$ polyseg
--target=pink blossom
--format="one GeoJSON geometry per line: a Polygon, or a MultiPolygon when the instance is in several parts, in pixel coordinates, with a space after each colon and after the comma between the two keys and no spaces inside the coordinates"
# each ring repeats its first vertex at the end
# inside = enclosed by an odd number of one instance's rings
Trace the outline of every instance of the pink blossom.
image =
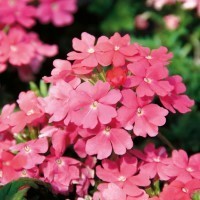
{"type": "Polygon", "coordinates": [[[163,200],[191,200],[195,192],[200,191],[200,180],[194,179],[192,180],[191,180],[186,183],[181,182],[176,180],[170,183],[170,185],[166,186],[165,186],[163,191],[160,195],[160,199],[163,200]]]}
{"type": "Polygon", "coordinates": [[[197,12],[200,17],[200,1],[198,0],[177,0],[182,3],[183,3],[182,7],[185,9],[192,9],[197,8],[197,12]]]}
{"type": "Polygon", "coordinates": [[[145,101],[138,97],[136,95],[132,90],[128,89],[127,90],[123,90],[122,93],[123,99],[122,97],[121,103],[124,105],[118,109],[118,116],[117,118],[121,124],[122,124],[125,129],[129,130],[133,129],[134,134],[138,136],[141,136],[146,137],[147,134],[152,137],[156,136],[158,133],[158,126],[162,126],[164,125],[166,121],[165,117],[168,113],[169,112],[165,109],[155,104],[150,103],[149,100],[145,100],[145,101]]]}
{"type": "Polygon", "coordinates": [[[168,5],[175,4],[176,2],[176,0],[147,0],[147,5],[152,6],[156,7],[155,8],[155,9],[160,10],[161,10],[163,6],[168,5]]]}
{"type": "Polygon", "coordinates": [[[182,84],[182,79],[180,76],[176,75],[174,76],[168,77],[167,79],[169,82],[174,88],[171,92],[169,92],[166,96],[160,97],[161,102],[165,108],[166,108],[172,112],[174,113],[176,112],[175,109],[179,111],[181,113],[185,113],[191,111],[190,106],[191,108],[194,104],[194,100],[191,100],[187,95],[181,94],[184,93],[186,91],[186,87],[185,86],[183,82],[182,84]]]}
{"type": "Polygon", "coordinates": [[[36,11],[34,7],[30,5],[28,5],[27,1],[23,0],[4,0],[0,2],[0,23],[2,23],[8,25],[14,25],[17,23],[27,28],[31,28],[35,23],[34,16],[35,18],[36,11]]]}
{"type": "Polygon", "coordinates": [[[22,130],[27,124],[30,124],[36,121],[36,120],[40,121],[44,115],[43,109],[40,104],[34,92],[30,91],[26,92],[21,92],[17,101],[21,110],[17,112],[12,113],[10,117],[10,125],[13,126],[12,131],[13,132],[18,132],[22,130]]]}
{"type": "Polygon", "coordinates": [[[172,157],[170,165],[167,167],[166,167],[165,171],[167,174],[169,176],[176,179],[176,180],[181,181],[185,183],[188,181],[192,180],[194,178],[200,179],[200,164],[199,166],[200,160],[200,155],[199,153],[192,155],[189,159],[187,153],[183,150],[173,150],[172,155],[172,157]]]}
{"type": "Polygon", "coordinates": [[[40,0],[40,4],[38,8],[37,9],[37,16],[41,22],[45,24],[51,22],[56,26],[61,27],[61,26],[70,25],[73,21],[73,14],[76,12],[77,8],[77,1],[75,0],[40,0]]]}
{"type": "Polygon", "coordinates": [[[45,161],[41,166],[41,168],[44,174],[44,181],[51,183],[51,184],[56,192],[65,193],[65,194],[68,193],[70,185],[74,182],[77,182],[79,178],[79,172],[80,174],[79,166],[80,162],[72,158],[66,157],[56,157],[52,155],[51,155],[47,157],[45,161]]]}
{"type": "Polygon", "coordinates": [[[135,23],[135,27],[140,30],[144,30],[148,28],[149,24],[148,20],[149,16],[147,13],[142,13],[144,14],[140,14],[136,16],[134,20],[135,23]]]}
{"type": "Polygon", "coordinates": [[[75,123],[75,124],[79,126],[82,125],[84,129],[85,128],[91,128],[91,129],[95,128],[99,121],[102,124],[106,124],[111,122],[112,118],[116,117],[117,116],[117,112],[115,106],[117,102],[121,99],[121,95],[120,91],[116,89],[111,89],[110,91],[110,84],[106,82],[106,83],[101,82],[103,81],[98,81],[94,86],[90,83],[89,82],[85,82],[79,85],[76,90],[77,91],[81,94],[79,97],[80,98],[78,102],[76,107],[72,113],[72,117],[71,121],[75,123]]]}
{"type": "Polygon", "coordinates": [[[128,132],[121,128],[120,127],[115,121],[113,121],[109,124],[100,126],[92,130],[87,129],[87,130],[81,129],[78,131],[81,136],[85,138],[86,136],[86,144],[85,148],[86,152],[88,155],[92,155],[97,154],[97,159],[102,159],[106,158],[111,155],[112,151],[113,150],[117,155],[121,155],[125,154],[127,149],[131,149],[133,147],[133,143],[131,137],[128,132]]]}
{"type": "Polygon", "coordinates": [[[175,15],[174,15],[170,14],[172,15],[167,15],[164,17],[164,21],[167,29],[172,30],[176,30],[178,27],[180,23],[180,17],[175,15]]]}
{"type": "Polygon", "coordinates": [[[7,130],[9,127],[10,129],[9,120],[10,116],[13,112],[15,107],[15,104],[10,104],[12,105],[5,105],[2,109],[2,111],[0,117],[0,132],[7,130]]]}
{"type": "Polygon", "coordinates": [[[98,65],[99,64],[103,66],[107,66],[111,64],[111,59],[109,55],[112,53],[108,52],[108,51],[110,47],[107,37],[103,36],[99,38],[98,38],[96,46],[95,45],[95,38],[94,36],[89,34],[90,33],[83,32],[81,35],[81,40],[77,38],[74,38],[72,42],[73,42],[73,47],[75,51],[73,51],[67,54],[68,58],[68,60],[76,60],[80,61],[82,66],[90,67],[92,69],[98,65]],[[104,46],[100,48],[100,45],[104,46]]]}
{"type": "Polygon", "coordinates": [[[168,81],[164,79],[168,77],[168,72],[167,68],[159,65],[154,65],[150,67],[149,66],[146,61],[142,61],[133,63],[127,65],[127,67],[133,75],[127,78],[126,82],[124,85],[127,87],[133,87],[137,86],[136,91],[136,92],[139,97],[148,96],[153,96],[155,93],[159,96],[165,96],[167,93],[172,91],[173,87],[174,86],[170,85],[168,81]]]}
{"type": "Polygon", "coordinates": [[[131,152],[131,153],[142,160],[143,161],[140,167],[140,169],[141,173],[145,173],[149,175],[150,178],[155,178],[157,174],[158,175],[160,180],[169,180],[169,178],[165,173],[165,169],[167,165],[172,161],[166,157],[168,157],[168,156],[165,148],[163,147],[156,149],[154,144],[152,143],[150,143],[146,145],[144,149],[144,152],[138,151],[140,150],[134,149],[131,152]]]}
{"type": "Polygon", "coordinates": [[[144,47],[139,45],[140,44],[135,43],[134,45],[138,52],[137,54],[129,58],[129,60],[134,62],[137,61],[145,61],[151,65],[156,65],[165,66],[169,64],[169,60],[173,57],[173,55],[172,53],[168,53],[168,49],[167,48],[162,46],[157,49],[150,50],[148,47],[144,47]]]}
{"type": "MultiPolygon", "coordinates": [[[[144,190],[140,189],[139,186],[147,186],[151,183],[150,182],[147,175],[146,177],[146,174],[138,173],[137,164],[137,160],[134,156],[124,155],[123,157],[116,159],[118,160],[113,161],[106,159],[105,158],[102,162],[102,166],[104,167],[98,166],[97,165],[96,172],[97,176],[102,180],[105,182],[110,183],[116,184],[118,187],[122,189],[125,194],[131,197],[140,200],[144,199],[142,200],[148,199],[148,195],[146,194],[144,190]]],[[[98,188],[100,187],[101,188],[101,183],[98,188]]],[[[105,189],[106,184],[105,186],[102,185],[105,189]]]]}
{"type": "Polygon", "coordinates": [[[32,140],[25,143],[21,143],[11,147],[11,150],[14,151],[19,151],[17,155],[15,156],[14,161],[17,162],[17,161],[22,159],[23,157],[26,161],[26,163],[22,166],[26,169],[30,169],[34,167],[39,164],[43,163],[44,159],[45,161],[45,156],[39,154],[43,154],[47,152],[48,148],[48,142],[46,138],[42,138],[40,139],[32,140]]]}

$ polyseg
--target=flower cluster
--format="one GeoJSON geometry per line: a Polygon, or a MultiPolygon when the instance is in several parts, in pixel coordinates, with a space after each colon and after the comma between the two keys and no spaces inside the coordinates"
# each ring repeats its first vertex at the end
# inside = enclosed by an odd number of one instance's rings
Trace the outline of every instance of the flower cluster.
{"type": "Polygon", "coordinates": [[[188,199],[199,192],[200,172],[200,154],[193,155],[189,159],[186,152],[182,150],[174,150],[170,157],[163,146],[157,149],[153,144],[147,144],[143,152],[133,147],[133,139],[139,136],[144,137],[154,137],[159,133],[158,128],[164,125],[169,112],[188,113],[195,102],[184,94],[186,88],[179,75],[169,76],[167,66],[172,56],[164,46],[153,50],[135,43],[131,44],[129,35],[121,36],[118,32],[109,38],[102,36],[97,39],[84,31],[79,39],[73,38],[73,51],[67,54],[67,60],[56,59],[53,64],[55,68],[51,71],[51,76],[43,78],[45,82],[51,83],[48,96],[44,97],[37,96],[33,91],[21,92],[17,101],[19,109],[14,111],[16,104],[5,105],[0,116],[0,183],[3,185],[14,179],[21,177],[31,177],[39,179],[51,184],[55,192],[68,196],[72,192],[77,195],[73,199],[83,199],[91,195],[94,200],[115,200],[119,199],[126,200],[167,199],[172,189],[174,200],[178,200],[180,196],[188,199]],[[153,186],[159,181],[164,183],[164,187],[159,186],[159,191],[153,186]],[[89,187],[94,186],[98,190],[90,195],[89,187]]]}
{"type": "Polygon", "coordinates": [[[170,5],[178,3],[176,2],[181,3],[183,9],[192,9],[196,8],[197,10],[197,14],[200,15],[200,1],[198,0],[147,0],[147,5],[152,6],[153,6],[155,9],[160,10],[166,5],[170,5]]]}
{"type": "Polygon", "coordinates": [[[45,57],[51,57],[57,54],[58,50],[56,45],[50,45],[44,44],[39,38],[37,33],[31,32],[26,31],[34,26],[37,18],[42,23],[47,23],[52,22],[56,26],[63,26],[71,24],[73,22],[73,18],[72,14],[76,11],[76,0],[40,0],[36,7],[34,1],[30,0],[0,0],[0,30],[0,51],[0,73],[6,70],[9,64],[17,68],[20,78],[24,81],[28,81],[32,79],[34,74],[38,72],[40,68],[41,64],[45,57]]]}

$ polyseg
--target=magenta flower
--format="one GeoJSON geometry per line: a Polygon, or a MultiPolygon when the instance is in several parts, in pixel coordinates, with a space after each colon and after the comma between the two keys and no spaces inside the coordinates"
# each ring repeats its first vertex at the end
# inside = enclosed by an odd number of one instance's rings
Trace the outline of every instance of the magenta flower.
{"type": "Polygon", "coordinates": [[[103,81],[98,81],[94,86],[90,83],[89,82],[85,82],[79,85],[76,90],[77,91],[81,94],[79,97],[79,102],[78,102],[76,107],[72,113],[72,117],[71,121],[75,123],[75,124],[79,126],[82,125],[84,129],[85,128],[91,128],[91,129],[95,128],[99,121],[102,124],[107,124],[111,122],[112,118],[116,117],[117,116],[117,112],[115,106],[117,102],[121,99],[121,95],[120,91],[116,89],[111,89],[110,91],[110,84],[106,82],[106,83],[101,82],[103,81]]]}
{"type": "Polygon", "coordinates": [[[160,96],[161,104],[162,102],[163,106],[169,110],[174,113],[176,112],[175,109],[179,111],[181,113],[185,113],[191,111],[191,108],[194,104],[194,100],[191,100],[187,95],[181,94],[184,93],[186,91],[186,87],[185,86],[182,82],[182,78],[180,76],[176,75],[174,76],[169,77],[166,79],[170,82],[169,83],[175,88],[165,96],[160,96]]]}
{"type": "MultiPolygon", "coordinates": [[[[124,155],[123,157],[116,159],[118,160],[113,161],[106,159],[102,161],[102,168],[101,166],[97,166],[96,171],[97,176],[102,180],[105,182],[115,184],[122,189],[125,194],[131,197],[140,200],[144,199],[142,200],[148,199],[148,195],[146,194],[144,190],[139,188],[141,186],[147,186],[151,183],[150,182],[147,175],[146,177],[146,174],[138,173],[137,163],[137,159],[135,157],[127,155],[124,155]]],[[[104,186],[100,184],[99,187],[106,187],[104,186]]]]}
{"type": "Polygon", "coordinates": [[[168,113],[169,112],[165,109],[155,104],[151,104],[149,100],[145,100],[145,101],[138,97],[136,95],[132,90],[128,89],[127,90],[123,90],[122,93],[123,99],[122,97],[121,103],[124,105],[118,109],[118,114],[117,118],[121,124],[122,124],[125,129],[129,130],[133,129],[134,134],[138,136],[146,137],[147,134],[152,137],[156,136],[158,133],[158,126],[162,126],[164,125],[166,121],[165,117],[168,113]]]}
{"type": "Polygon", "coordinates": [[[14,25],[17,23],[27,28],[31,28],[35,23],[35,22],[34,18],[36,13],[35,7],[28,5],[27,0],[2,0],[4,1],[0,1],[0,23],[8,25],[14,25]]]}
{"type": "Polygon", "coordinates": [[[145,61],[139,61],[141,62],[137,62],[130,64],[128,64],[127,67],[133,75],[128,77],[125,86],[131,88],[129,87],[133,87],[137,86],[136,91],[136,92],[139,97],[148,96],[153,96],[155,93],[159,96],[164,96],[168,94],[168,93],[172,91],[173,87],[168,81],[163,79],[168,78],[168,72],[167,68],[159,65],[148,66],[150,65],[145,61]]]}
{"type": "Polygon", "coordinates": [[[38,8],[37,9],[37,16],[41,22],[45,24],[51,22],[56,26],[61,27],[61,26],[70,25],[73,21],[73,14],[76,12],[77,8],[77,4],[76,6],[77,1],[75,0],[40,0],[40,4],[38,8]]]}

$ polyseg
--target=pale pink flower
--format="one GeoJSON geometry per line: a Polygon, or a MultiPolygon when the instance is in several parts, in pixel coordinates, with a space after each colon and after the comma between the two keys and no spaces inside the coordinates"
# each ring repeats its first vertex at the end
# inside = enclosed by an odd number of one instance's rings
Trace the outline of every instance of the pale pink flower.
{"type": "Polygon", "coordinates": [[[182,7],[185,9],[192,9],[197,8],[197,12],[200,17],[200,1],[198,0],[177,0],[182,3],[183,3],[182,7]]]}
{"type": "Polygon", "coordinates": [[[175,4],[176,2],[176,0],[147,0],[147,5],[155,7],[155,9],[160,10],[161,10],[163,6],[168,5],[175,4]]]}
{"type": "Polygon", "coordinates": [[[168,77],[168,69],[165,67],[158,65],[154,65],[150,67],[146,61],[142,61],[133,63],[127,65],[127,67],[132,74],[132,76],[127,77],[127,79],[124,85],[125,87],[129,87],[129,88],[137,86],[136,87],[136,92],[139,97],[148,96],[154,96],[152,95],[156,94],[159,96],[164,96],[167,94],[172,91],[173,87],[174,86],[170,85],[169,81],[168,81],[164,79],[168,77]]]}
{"type": "Polygon", "coordinates": [[[72,117],[71,121],[75,123],[75,124],[79,126],[82,125],[84,129],[85,128],[91,128],[91,129],[95,128],[99,121],[102,124],[106,124],[111,122],[112,118],[116,117],[117,116],[117,112],[115,106],[117,102],[121,99],[121,94],[119,90],[110,88],[110,84],[106,82],[106,83],[99,81],[94,85],[88,82],[85,82],[79,85],[76,90],[80,93],[79,100],[76,107],[72,113],[72,117]]]}
{"type": "Polygon", "coordinates": [[[183,150],[173,150],[172,155],[170,166],[166,167],[165,172],[170,177],[175,178],[175,180],[181,181],[185,183],[193,179],[194,178],[200,179],[200,155],[199,153],[192,155],[189,159],[187,153],[183,150]]]}
{"type": "MultiPolygon", "coordinates": [[[[139,188],[141,186],[148,186],[150,183],[148,176],[146,174],[138,173],[137,160],[135,157],[129,155],[125,155],[113,161],[106,159],[105,158],[102,162],[102,168],[101,166],[97,166],[96,171],[97,176],[102,180],[105,182],[110,183],[116,184],[119,188],[121,188],[126,195],[131,197],[140,200],[144,200],[148,199],[148,196],[143,189],[139,188]]],[[[97,187],[101,190],[101,187],[105,188],[108,185],[102,184],[102,187],[101,184],[97,187]]]]}
{"type": "Polygon", "coordinates": [[[176,30],[178,27],[180,23],[180,17],[172,14],[168,15],[167,14],[164,18],[164,21],[167,29],[172,30],[176,30]]]}
{"type": "Polygon", "coordinates": [[[136,29],[140,30],[144,30],[148,28],[149,24],[148,20],[149,16],[147,13],[144,13],[137,15],[134,20],[134,22],[136,29]]]}
{"type": "Polygon", "coordinates": [[[4,1],[0,1],[0,23],[2,23],[8,25],[14,25],[17,23],[27,28],[31,28],[35,23],[34,16],[35,18],[36,11],[34,6],[28,5],[27,1],[23,0],[2,0],[4,1]]]}
{"type": "Polygon", "coordinates": [[[40,103],[39,102],[37,97],[33,91],[29,91],[27,92],[21,92],[17,101],[21,110],[17,112],[15,112],[10,115],[10,119],[9,122],[12,127],[13,125],[12,132],[19,132],[28,124],[30,124],[36,121],[40,121],[44,115],[44,112],[42,107],[40,103]]]}
{"type": "Polygon", "coordinates": [[[184,93],[186,91],[186,87],[182,81],[182,77],[178,75],[176,75],[174,76],[169,77],[166,79],[170,82],[169,83],[175,88],[165,96],[160,97],[161,102],[165,108],[166,108],[172,112],[175,113],[177,109],[180,113],[186,113],[192,110],[191,109],[191,108],[194,104],[194,100],[191,100],[187,95],[181,94],[184,93]]]}
{"type": "Polygon", "coordinates": [[[40,0],[40,3],[37,9],[37,16],[41,22],[46,24],[47,23],[51,22],[56,26],[60,27],[62,26],[69,25],[74,21],[73,14],[76,12],[77,8],[77,1],[75,0],[40,0]]]}
{"type": "Polygon", "coordinates": [[[15,108],[15,104],[11,104],[11,105],[8,104],[6,105],[2,108],[2,111],[0,117],[0,132],[2,132],[10,128],[9,120],[10,116],[13,112],[15,108]]]}
{"type": "Polygon", "coordinates": [[[133,133],[138,136],[146,137],[148,135],[147,134],[152,137],[156,136],[158,133],[158,126],[162,126],[165,124],[166,120],[165,116],[169,113],[168,112],[167,110],[161,107],[156,104],[152,104],[149,100],[145,100],[145,101],[138,97],[136,95],[132,90],[128,89],[127,90],[123,90],[122,93],[123,99],[122,97],[121,103],[124,105],[118,109],[118,115],[117,120],[122,124],[124,128],[128,130],[132,130],[133,128],[133,133]]]}
{"type": "Polygon", "coordinates": [[[141,172],[142,173],[146,173],[151,178],[155,178],[157,174],[159,178],[159,180],[169,180],[169,177],[165,174],[165,170],[164,170],[167,165],[170,164],[171,160],[169,159],[165,148],[163,147],[156,149],[154,144],[152,143],[150,143],[146,145],[144,149],[144,152],[138,151],[140,150],[134,149],[130,152],[137,157],[142,160],[142,163],[139,168],[141,172]]]}
{"type": "Polygon", "coordinates": [[[15,156],[14,161],[17,162],[18,160],[25,159],[26,163],[23,166],[23,168],[28,169],[30,169],[34,167],[39,164],[43,163],[44,159],[45,161],[45,156],[39,154],[43,154],[47,152],[48,148],[48,142],[46,138],[42,138],[40,139],[32,140],[25,143],[21,143],[13,146],[10,148],[12,151],[18,151],[18,154],[15,156]]]}
{"type": "Polygon", "coordinates": [[[111,58],[110,54],[113,54],[109,52],[110,46],[108,38],[104,36],[98,38],[96,46],[95,45],[95,38],[94,36],[89,34],[90,33],[83,32],[81,35],[81,40],[77,38],[74,38],[72,42],[73,42],[73,47],[75,51],[73,51],[67,54],[68,58],[68,60],[71,60],[80,61],[81,65],[84,66],[89,67],[92,69],[98,65],[99,64],[103,66],[107,66],[111,64],[111,58]]]}
{"type": "Polygon", "coordinates": [[[148,47],[144,47],[139,45],[140,44],[135,43],[134,45],[138,52],[137,54],[129,58],[129,60],[134,62],[137,61],[145,61],[151,65],[157,65],[157,64],[161,66],[165,66],[169,64],[169,60],[173,57],[173,54],[168,52],[168,50],[167,48],[162,46],[157,49],[150,50],[148,47]]]}
{"type": "Polygon", "coordinates": [[[172,182],[167,186],[164,187],[163,192],[161,192],[160,196],[160,200],[190,200],[194,198],[192,198],[195,193],[196,192],[200,191],[200,180],[194,179],[192,180],[191,180],[186,183],[181,182],[176,180],[172,182]]]}
{"type": "Polygon", "coordinates": [[[97,159],[102,159],[106,158],[110,156],[112,152],[112,148],[116,155],[122,155],[126,153],[127,149],[132,149],[133,145],[132,139],[128,132],[121,128],[120,128],[119,124],[116,123],[116,121],[112,121],[112,122],[106,125],[102,125],[92,130],[88,129],[87,130],[81,129],[77,132],[83,137],[86,138],[86,143],[85,150],[88,155],[92,155],[97,154],[97,159]]]}

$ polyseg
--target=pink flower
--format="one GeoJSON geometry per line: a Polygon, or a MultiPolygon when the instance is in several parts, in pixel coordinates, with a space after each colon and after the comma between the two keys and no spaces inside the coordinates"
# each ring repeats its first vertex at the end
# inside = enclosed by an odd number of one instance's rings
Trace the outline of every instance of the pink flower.
{"type": "Polygon", "coordinates": [[[166,121],[165,117],[168,113],[169,112],[165,109],[155,104],[150,104],[149,100],[145,100],[145,101],[138,97],[136,95],[132,90],[128,89],[127,90],[123,90],[122,93],[123,99],[122,97],[121,103],[124,105],[118,109],[118,115],[117,120],[122,124],[125,129],[129,130],[133,129],[134,134],[138,136],[146,137],[147,134],[152,137],[156,136],[158,133],[158,126],[160,126],[164,125],[166,121]]]}
{"type": "Polygon", "coordinates": [[[35,8],[32,6],[28,5],[27,1],[25,0],[4,0],[0,2],[0,23],[2,23],[8,25],[14,25],[17,23],[27,28],[31,28],[35,23],[34,19],[36,12],[35,8]]]}
{"type": "Polygon", "coordinates": [[[85,32],[84,31],[81,35],[81,40],[77,38],[74,38],[72,42],[73,42],[73,47],[75,51],[73,51],[67,54],[68,58],[68,60],[76,60],[80,61],[82,66],[90,67],[92,69],[98,65],[99,64],[103,66],[107,66],[112,63],[109,55],[106,55],[111,53],[106,50],[110,47],[108,42],[108,38],[104,36],[100,37],[97,41],[97,45],[95,47],[95,37],[85,32]],[[98,46],[101,44],[102,45],[102,49],[98,46]]]}
{"type": "Polygon", "coordinates": [[[135,27],[140,30],[144,30],[148,28],[149,24],[148,20],[149,16],[148,13],[142,13],[144,14],[140,14],[136,16],[134,20],[135,24],[135,27]]]}
{"type": "Polygon", "coordinates": [[[178,150],[180,151],[174,150],[172,153],[172,157],[170,165],[167,167],[166,167],[165,171],[167,174],[169,176],[176,179],[176,180],[181,181],[185,183],[193,179],[194,178],[200,179],[200,153],[192,155],[189,159],[187,153],[183,150],[178,150]]]}
{"type": "Polygon", "coordinates": [[[47,23],[52,22],[55,26],[62,27],[60,26],[70,25],[73,21],[73,13],[75,13],[77,9],[77,5],[76,7],[77,1],[75,0],[40,0],[40,4],[38,8],[37,9],[37,16],[42,23],[47,23]]]}
{"type": "Polygon", "coordinates": [[[167,93],[172,91],[173,87],[167,80],[163,80],[168,77],[168,72],[167,68],[159,65],[154,65],[150,67],[147,62],[143,61],[139,61],[141,62],[137,62],[130,64],[128,64],[127,67],[131,72],[133,75],[127,78],[127,80],[125,84],[123,84],[127,87],[133,87],[137,86],[136,91],[136,92],[139,97],[148,96],[154,96],[152,95],[156,94],[159,96],[165,96],[167,93]]]}
{"type": "Polygon", "coordinates": [[[200,1],[198,0],[177,0],[182,3],[184,4],[182,5],[184,9],[192,9],[197,8],[197,12],[200,17],[200,1]]]}
{"type": "Polygon", "coordinates": [[[21,92],[17,101],[21,110],[10,115],[10,125],[13,126],[12,131],[13,132],[19,132],[28,124],[30,124],[38,120],[39,121],[41,120],[44,115],[43,109],[40,104],[34,92],[30,91],[26,92],[21,92]]]}
{"type": "MultiPolygon", "coordinates": [[[[96,172],[97,176],[102,180],[105,182],[110,183],[116,184],[118,187],[122,189],[125,194],[131,197],[140,200],[144,199],[142,200],[148,199],[148,196],[143,189],[140,189],[139,186],[147,186],[151,183],[150,182],[147,175],[146,177],[146,174],[138,173],[137,163],[137,159],[135,157],[127,155],[124,155],[123,157],[116,159],[118,160],[113,161],[106,159],[102,161],[102,166],[104,167],[98,166],[97,165],[96,172]]],[[[107,185],[102,184],[102,187],[101,184],[97,187],[99,188],[107,186],[107,185]]]]}
{"type": "Polygon", "coordinates": [[[10,128],[9,121],[10,116],[13,112],[15,107],[15,104],[11,104],[11,105],[8,104],[6,105],[2,108],[2,111],[0,117],[0,132],[2,132],[10,128]]]}
{"type": "Polygon", "coordinates": [[[98,81],[94,86],[90,83],[89,82],[85,82],[79,85],[76,90],[80,93],[79,100],[76,107],[72,113],[72,117],[71,121],[75,123],[75,124],[79,126],[82,125],[84,129],[85,128],[91,128],[91,129],[95,128],[99,121],[102,124],[106,124],[111,122],[112,118],[116,117],[117,116],[117,112],[115,106],[117,102],[121,99],[121,95],[120,91],[116,89],[111,89],[110,91],[110,84],[106,82],[106,83],[101,82],[103,81],[98,81]]]}
{"type": "Polygon", "coordinates": [[[167,28],[167,29],[172,30],[176,30],[178,28],[180,21],[180,17],[179,17],[175,15],[174,15],[170,14],[172,15],[167,15],[164,17],[164,21],[167,28]]]}
{"type": "Polygon", "coordinates": [[[194,179],[192,180],[191,180],[186,183],[181,182],[176,180],[171,183],[167,186],[165,186],[163,191],[160,195],[160,199],[163,200],[189,200],[193,199],[192,196],[193,196],[195,192],[200,191],[200,180],[194,179]]]}
{"type": "Polygon", "coordinates": [[[147,0],[147,5],[152,6],[156,7],[154,8],[158,10],[162,9],[162,7],[166,5],[175,4],[176,2],[176,0],[147,0]]]}
{"type": "Polygon", "coordinates": [[[191,108],[194,104],[194,100],[192,100],[186,95],[181,94],[183,93],[187,90],[183,82],[182,84],[182,79],[180,76],[176,75],[174,76],[169,77],[166,79],[170,82],[169,83],[175,88],[165,96],[160,97],[161,102],[165,108],[166,108],[172,112],[174,113],[176,112],[175,109],[179,111],[181,113],[185,113],[191,111],[190,106],[191,108]]]}
{"type": "Polygon", "coordinates": [[[144,149],[144,152],[138,151],[140,150],[134,149],[131,152],[131,153],[142,160],[143,161],[140,167],[140,169],[141,173],[145,173],[149,175],[150,178],[155,178],[157,174],[158,175],[160,180],[169,180],[169,178],[165,173],[165,169],[168,164],[170,164],[171,160],[166,158],[168,157],[168,156],[165,148],[163,147],[156,149],[154,144],[152,143],[150,143],[146,145],[144,149]]]}
{"type": "Polygon", "coordinates": [[[45,156],[39,154],[43,154],[47,152],[48,148],[48,142],[46,138],[42,138],[40,139],[32,140],[25,143],[21,143],[11,147],[11,150],[14,151],[19,151],[17,155],[15,156],[14,161],[17,162],[17,161],[22,159],[23,157],[26,161],[26,163],[22,166],[26,169],[30,169],[34,167],[39,164],[43,163],[44,159],[45,161],[45,156]]]}
{"type": "Polygon", "coordinates": [[[134,45],[138,52],[138,53],[130,58],[129,59],[129,60],[134,62],[137,61],[145,61],[151,65],[155,65],[166,66],[168,63],[169,65],[169,61],[173,56],[173,54],[172,53],[168,53],[168,49],[167,48],[162,46],[157,49],[153,49],[152,52],[149,48],[138,45],[140,44],[135,43],[134,45]]]}
{"type": "Polygon", "coordinates": [[[133,145],[132,139],[128,132],[121,128],[120,128],[119,124],[116,123],[116,121],[112,121],[110,124],[104,125],[97,127],[96,128],[91,130],[87,129],[88,130],[81,129],[78,131],[81,136],[85,138],[86,138],[86,144],[85,148],[86,152],[88,155],[92,155],[97,154],[97,159],[102,159],[106,158],[111,155],[112,152],[112,148],[117,155],[121,155],[125,154],[127,149],[132,149],[133,145]]]}

